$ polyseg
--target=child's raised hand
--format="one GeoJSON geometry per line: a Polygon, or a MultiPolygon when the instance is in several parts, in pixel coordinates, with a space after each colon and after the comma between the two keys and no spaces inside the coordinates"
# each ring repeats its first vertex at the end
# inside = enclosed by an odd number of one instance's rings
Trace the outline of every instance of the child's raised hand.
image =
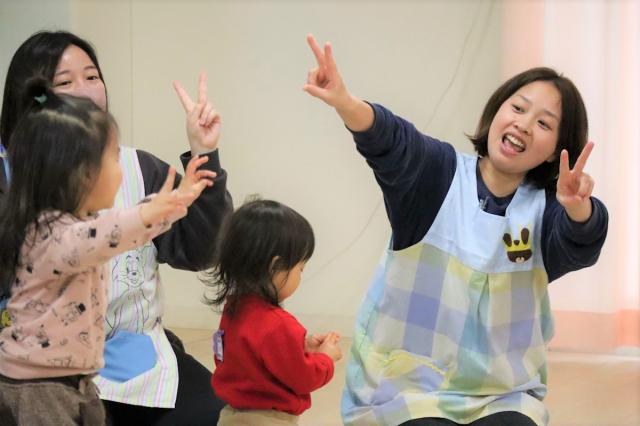
{"type": "Polygon", "coordinates": [[[565,149],[561,152],[556,195],[558,201],[565,209],[570,218],[576,222],[584,222],[590,218],[592,211],[592,207],[590,197],[594,187],[594,182],[593,178],[583,171],[584,167],[591,152],[594,146],[593,141],[586,144],[572,169],[569,168],[569,162],[568,153],[565,149]]]}
{"type": "Polygon", "coordinates": [[[163,227],[183,217],[187,214],[187,206],[191,204],[196,198],[196,194],[192,192],[188,193],[180,193],[173,189],[176,173],[175,168],[170,167],[167,177],[160,191],[152,196],[148,201],[143,203],[140,208],[140,215],[143,222],[146,226],[150,226],[160,223],[163,227]]]}
{"type": "Polygon", "coordinates": [[[323,51],[319,46],[313,35],[307,34],[307,41],[317,61],[317,67],[308,72],[307,82],[302,89],[309,94],[322,100],[329,105],[335,108],[339,108],[347,103],[350,99],[350,95],[345,86],[339,73],[332,52],[331,44],[326,43],[323,51]]]}
{"type": "Polygon", "coordinates": [[[220,136],[221,122],[220,115],[213,106],[207,99],[207,92],[206,73],[201,72],[199,78],[197,103],[194,103],[179,81],[174,81],[173,85],[176,92],[186,113],[187,123],[187,134],[191,148],[192,155],[198,155],[213,151],[217,149],[220,136]]]}
{"type": "Polygon", "coordinates": [[[342,353],[340,348],[338,344],[340,339],[340,335],[334,332],[329,332],[324,336],[324,340],[322,342],[319,346],[317,352],[324,353],[330,357],[334,362],[340,360],[342,357],[342,353]]]}
{"type": "Polygon", "coordinates": [[[196,196],[185,206],[189,207],[195,199],[197,199],[205,188],[214,184],[213,180],[216,176],[215,172],[208,170],[199,170],[198,168],[208,160],[207,156],[194,157],[189,162],[186,168],[184,176],[177,189],[178,193],[185,195],[193,194],[196,196]]]}

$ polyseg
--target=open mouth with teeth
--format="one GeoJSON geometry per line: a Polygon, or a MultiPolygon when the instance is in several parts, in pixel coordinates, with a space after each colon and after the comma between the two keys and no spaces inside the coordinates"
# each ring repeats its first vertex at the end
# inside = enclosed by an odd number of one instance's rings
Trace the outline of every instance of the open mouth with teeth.
{"type": "Polygon", "coordinates": [[[510,134],[505,134],[502,141],[504,147],[511,151],[518,153],[524,152],[525,148],[526,148],[525,143],[516,137],[510,134]]]}

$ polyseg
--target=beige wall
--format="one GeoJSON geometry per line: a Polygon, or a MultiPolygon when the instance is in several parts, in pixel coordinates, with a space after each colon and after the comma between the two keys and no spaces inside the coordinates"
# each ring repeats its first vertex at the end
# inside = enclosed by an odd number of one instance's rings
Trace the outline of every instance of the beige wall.
{"type": "Polygon", "coordinates": [[[3,91],[7,70],[11,57],[20,44],[34,32],[40,29],[67,29],[70,24],[70,9],[69,0],[36,1],[30,0],[0,0],[0,90],[3,91]]]}
{"type": "MultiPolygon", "coordinates": [[[[450,141],[460,149],[470,149],[463,133],[473,131],[485,101],[500,81],[500,3],[480,1],[221,1],[62,1],[64,13],[52,16],[50,2],[42,2],[42,10],[26,1],[17,6],[10,0],[3,0],[0,21],[3,73],[13,50],[31,32],[43,26],[67,27],[95,43],[108,86],[110,105],[120,124],[122,143],[150,151],[177,166],[178,155],[187,149],[183,113],[170,85],[177,78],[194,94],[199,69],[209,73],[209,96],[223,115],[223,132],[220,145],[222,162],[229,174],[229,188],[238,206],[247,194],[256,193],[285,202],[307,216],[316,231],[317,250],[306,269],[301,288],[285,305],[313,331],[336,329],[350,335],[355,314],[390,232],[379,190],[368,167],[355,151],[348,133],[331,109],[301,91],[308,69],[315,65],[305,42],[306,32],[313,32],[320,41],[331,40],[344,79],[354,94],[384,104],[433,136],[450,141]]],[[[167,325],[215,328],[217,319],[200,300],[203,288],[194,274],[162,269],[167,299],[167,325]]]]}

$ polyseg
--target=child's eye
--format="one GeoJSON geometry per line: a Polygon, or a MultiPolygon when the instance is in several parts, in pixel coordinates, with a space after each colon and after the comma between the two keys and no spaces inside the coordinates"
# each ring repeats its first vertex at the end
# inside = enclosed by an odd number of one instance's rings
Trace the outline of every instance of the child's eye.
{"type": "Polygon", "coordinates": [[[517,112],[524,112],[524,109],[518,105],[514,104],[512,104],[513,109],[517,112]]]}
{"type": "Polygon", "coordinates": [[[91,76],[90,76],[86,79],[91,80],[100,80],[100,77],[97,75],[93,75],[91,76]]]}
{"type": "Polygon", "coordinates": [[[54,83],[54,87],[60,87],[65,86],[71,84],[71,81],[67,80],[63,80],[65,81],[61,81],[54,83]]]}

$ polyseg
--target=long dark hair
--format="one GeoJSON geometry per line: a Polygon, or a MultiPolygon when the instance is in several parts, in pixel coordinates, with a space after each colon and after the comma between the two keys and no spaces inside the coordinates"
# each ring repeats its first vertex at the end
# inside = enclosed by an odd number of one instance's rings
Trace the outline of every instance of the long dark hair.
{"type": "Polygon", "coordinates": [[[48,81],[37,79],[27,83],[22,108],[25,112],[19,120],[11,136],[8,151],[9,162],[13,165],[11,181],[8,192],[0,206],[0,294],[8,296],[19,260],[27,229],[34,224],[36,233],[39,227],[48,226],[56,217],[40,220],[42,212],[53,210],[56,214],[77,212],[97,177],[101,168],[102,155],[116,126],[112,116],[88,99],[53,93],[49,88],[48,81]]]}
{"type": "Polygon", "coordinates": [[[315,243],[313,231],[308,221],[294,210],[278,202],[269,200],[251,200],[242,206],[230,216],[223,229],[218,256],[213,269],[204,275],[203,282],[216,290],[215,298],[205,297],[205,303],[218,307],[226,301],[228,312],[233,315],[242,297],[248,295],[255,295],[275,306],[279,305],[277,290],[272,281],[275,273],[282,271],[289,271],[300,262],[308,260],[313,254],[315,243]]]}
{"type": "Polygon", "coordinates": [[[474,135],[468,136],[480,156],[488,156],[488,135],[491,124],[497,112],[503,103],[509,99],[515,92],[525,85],[538,81],[546,81],[554,85],[561,97],[561,121],[558,131],[558,139],[555,152],[556,156],[553,162],[544,162],[527,173],[525,180],[540,189],[545,188],[555,190],[559,169],[560,154],[563,149],[568,150],[570,164],[572,168],[587,142],[588,132],[588,122],[586,109],[580,93],[571,80],[561,75],[551,68],[540,67],[527,70],[513,77],[500,86],[492,95],[486,104],[474,135]]]}
{"type": "Polygon", "coordinates": [[[58,64],[63,53],[71,45],[75,45],[84,51],[89,57],[97,69],[100,78],[104,83],[104,80],[95,51],[90,43],[71,33],[64,31],[42,31],[34,34],[25,41],[17,50],[13,56],[7,72],[3,98],[2,109],[0,116],[0,139],[6,148],[11,144],[10,138],[17,123],[24,111],[24,101],[27,90],[27,82],[35,78],[40,78],[51,84],[58,64]]]}

